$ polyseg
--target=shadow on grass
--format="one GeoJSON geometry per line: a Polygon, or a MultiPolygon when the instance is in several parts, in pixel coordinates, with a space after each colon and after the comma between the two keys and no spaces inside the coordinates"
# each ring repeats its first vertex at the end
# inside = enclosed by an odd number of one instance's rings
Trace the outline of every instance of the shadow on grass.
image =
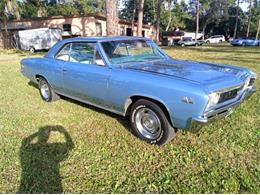
{"type": "Polygon", "coordinates": [[[60,171],[59,173],[60,166],[59,164],[67,158],[69,153],[74,147],[73,141],[67,131],[61,126],[44,126],[39,129],[39,131],[23,139],[20,150],[20,158],[22,170],[21,176],[20,187],[18,193],[24,193],[22,194],[31,193],[62,193],[63,191],[61,181],[60,171]],[[63,136],[65,141],[61,142],[48,142],[51,136],[54,132],[63,136]]]}

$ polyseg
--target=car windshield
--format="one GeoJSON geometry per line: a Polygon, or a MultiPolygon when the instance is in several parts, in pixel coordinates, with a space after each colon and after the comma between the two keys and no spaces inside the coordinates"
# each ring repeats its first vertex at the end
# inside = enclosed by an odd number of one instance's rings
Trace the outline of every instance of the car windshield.
{"type": "Polygon", "coordinates": [[[192,41],[192,37],[183,37],[183,41],[192,41]]]}
{"type": "Polygon", "coordinates": [[[114,41],[104,42],[101,43],[106,54],[111,63],[116,64],[121,64],[133,62],[144,62],[154,60],[164,59],[166,57],[162,53],[153,42],[144,40],[122,40],[118,41],[114,41]]]}

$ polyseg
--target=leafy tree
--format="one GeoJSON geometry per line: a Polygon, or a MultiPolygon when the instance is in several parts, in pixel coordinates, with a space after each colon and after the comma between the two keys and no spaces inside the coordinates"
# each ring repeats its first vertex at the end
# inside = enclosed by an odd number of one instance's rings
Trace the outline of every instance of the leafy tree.
{"type": "Polygon", "coordinates": [[[55,4],[46,6],[46,15],[49,16],[59,16],[57,15],[67,16],[74,15],[78,14],[78,11],[72,3],[67,3],[63,4],[59,4],[61,5],[55,4]]]}
{"type": "Polygon", "coordinates": [[[166,31],[178,29],[181,29],[192,30],[194,27],[192,19],[192,15],[189,13],[188,12],[187,3],[186,5],[184,1],[180,1],[173,4],[171,9],[171,13],[168,11],[170,10],[162,9],[161,20],[161,24],[160,22],[161,29],[165,30],[166,31]],[[170,14],[172,15],[170,20],[170,14]]]}
{"type": "MultiPolygon", "coordinates": [[[[122,19],[128,20],[129,21],[133,19],[133,17],[136,23],[138,19],[138,1],[140,0],[124,0],[122,1],[123,7],[119,13],[119,17],[122,19]]],[[[144,0],[143,11],[143,23],[155,23],[156,19],[156,8],[157,0],[144,0]]]]}
{"type": "Polygon", "coordinates": [[[3,24],[4,30],[5,28],[5,33],[8,34],[7,24],[7,20],[12,17],[14,17],[18,19],[20,19],[20,14],[17,2],[16,0],[1,0],[0,3],[0,20],[3,24]]]}

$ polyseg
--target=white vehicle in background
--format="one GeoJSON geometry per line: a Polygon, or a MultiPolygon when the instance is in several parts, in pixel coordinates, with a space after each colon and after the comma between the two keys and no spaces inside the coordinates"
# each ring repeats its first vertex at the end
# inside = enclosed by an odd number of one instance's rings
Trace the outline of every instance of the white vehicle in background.
{"type": "Polygon", "coordinates": [[[39,29],[24,30],[18,31],[18,36],[16,37],[18,48],[22,49],[23,50],[27,50],[33,53],[38,50],[47,50],[49,49],[55,44],[59,41],[62,40],[62,30],[58,28],[37,28],[39,29]]]}
{"type": "Polygon", "coordinates": [[[225,36],[223,35],[216,35],[212,36],[205,40],[206,43],[220,43],[225,42],[225,36]]]}

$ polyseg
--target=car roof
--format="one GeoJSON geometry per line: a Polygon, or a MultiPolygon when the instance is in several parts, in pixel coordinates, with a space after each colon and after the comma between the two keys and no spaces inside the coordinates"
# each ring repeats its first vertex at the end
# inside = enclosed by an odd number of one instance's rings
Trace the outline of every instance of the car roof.
{"type": "Polygon", "coordinates": [[[116,41],[133,40],[150,40],[150,39],[143,37],[125,36],[114,36],[108,37],[104,36],[102,37],[81,37],[71,38],[65,39],[55,44],[49,51],[45,56],[45,57],[50,58],[54,57],[54,56],[60,49],[61,48],[66,44],[74,42],[97,42],[112,41],[116,41]]]}

